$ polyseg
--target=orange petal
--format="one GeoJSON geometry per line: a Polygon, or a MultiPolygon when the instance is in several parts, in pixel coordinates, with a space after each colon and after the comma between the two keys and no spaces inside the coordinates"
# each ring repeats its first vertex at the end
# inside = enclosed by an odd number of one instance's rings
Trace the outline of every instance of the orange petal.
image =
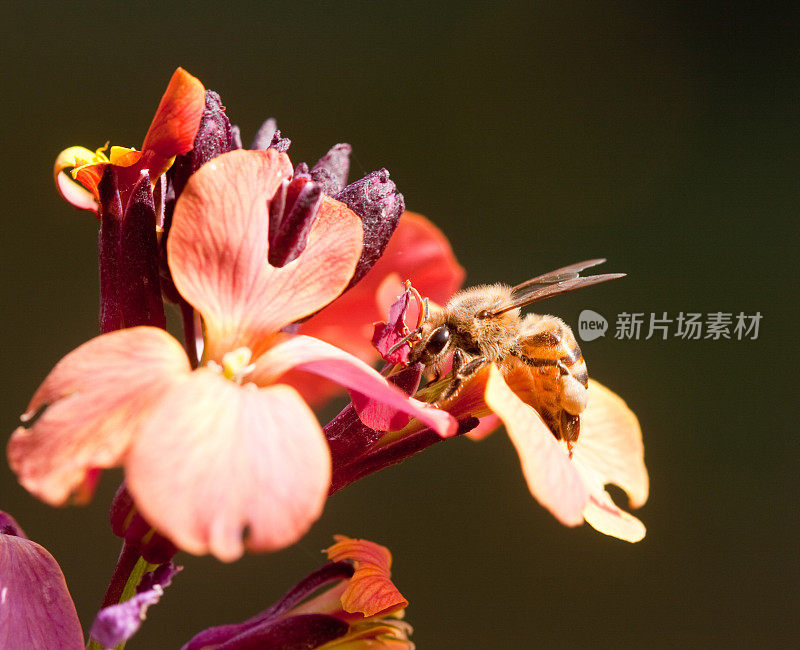
{"type": "Polygon", "coordinates": [[[587,409],[581,414],[581,427],[579,439],[573,450],[573,457],[596,472],[603,484],[613,483],[624,489],[630,499],[630,505],[635,508],[642,506],[647,501],[649,489],[648,473],[644,463],[644,453],[641,431],[637,418],[620,397],[598,382],[590,379],[587,409]]]}
{"type": "Polygon", "coordinates": [[[38,497],[54,505],[63,504],[73,493],[80,492],[84,500],[89,497],[96,478],[95,468],[106,468],[120,464],[141,421],[146,418],[154,402],[172,384],[178,382],[189,373],[188,359],[179,343],[163,330],[150,327],[136,327],[99,336],[76,349],[59,362],[36,392],[22,420],[30,420],[42,406],[48,406],[29,428],[20,427],[13,433],[8,446],[9,461],[21,484],[38,497]]]}
{"type": "Polygon", "coordinates": [[[205,165],[191,177],[176,206],[168,243],[169,260],[176,286],[182,294],[204,317],[208,344],[206,358],[219,360],[224,353],[241,346],[248,346],[256,356],[268,346],[270,338],[284,326],[321,308],[340,293],[351,277],[361,251],[362,227],[359,218],[343,204],[327,198],[323,201],[304,251],[297,259],[281,268],[272,267],[267,262],[268,203],[281,181],[292,175],[291,163],[285,155],[271,149],[264,151],[235,151],[221,155],[205,165]]]}
{"type": "Polygon", "coordinates": [[[408,605],[408,601],[404,598],[391,580],[390,573],[392,559],[389,550],[385,547],[370,541],[349,538],[341,535],[334,536],[336,543],[327,549],[328,558],[333,561],[354,560],[355,572],[341,598],[343,609],[349,613],[362,613],[365,617],[384,616],[403,609],[408,605]]]}
{"type": "Polygon", "coordinates": [[[283,548],[301,537],[321,513],[330,482],[330,458],[327,444],[315,416],[293,388],[281,384],[259,389],[252,384],[240,386],[209,369],[199,369],[187,381],[165,394],[135,441],[125,465],[128,488],[146,519],[178,546],[194,554],[212,553],[223,561],[234,561],[244,552],[243,531],[248,528],[247,546],[253,550],[267,551],[283,548]]]}
{"type": "MultiPolygon", "coordinates": [[[[183,154],[192,149],[205,104],[205,90],[203,84],[180,66],[174,73],[160,102],[142,145],[142,152],[153,152],[160,160],[168,160],[177,155],[183,154]]],[[[150,176],[153,180],[167,169],[162,169],[157,172],[150,168],[150,176]]]]}
{"type": "Polygon", "coordinates": [[[532,495],[560,521],[567,525],[580,525],[583,521],[582,512],[588,501],[588,493],[580,475],[561,446],[535,410],[520,400],[512,390],[508,387],[498,369],[493,364],[490,368],[485,394],[487,403],[501,419],[519,455],[525,477],[532,495]]]}

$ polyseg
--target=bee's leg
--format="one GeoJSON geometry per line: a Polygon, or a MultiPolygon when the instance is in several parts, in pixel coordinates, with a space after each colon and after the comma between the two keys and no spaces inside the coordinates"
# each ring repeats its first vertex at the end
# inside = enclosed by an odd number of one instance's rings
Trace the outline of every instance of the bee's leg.
{"type": "Polygon", "coordinates": [[[466,357],[462,350],[456,349],[453,354],[452,369],[452,381],[436,401],[434,405],[439,405],[454,396],[459,389],[464,381],[474,374],[487,363],[487,359],[483,357],[477,357],[465,363],[466,357]]]}

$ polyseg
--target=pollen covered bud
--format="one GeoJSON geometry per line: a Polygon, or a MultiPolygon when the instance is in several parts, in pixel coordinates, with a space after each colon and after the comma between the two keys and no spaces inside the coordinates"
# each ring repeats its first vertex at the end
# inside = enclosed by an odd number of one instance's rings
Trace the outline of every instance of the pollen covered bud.
{"type": "Polygon", "coordinates": [[[390,180],[389,173],[385,168],[371,173],[361,179],[350,184],[333,197],[344,203],[361,218],[364,231],[364,246],[354,274],[347,288],[354,286],[372,267],[383,254],[405,208],[403,195],[396,191],[395,183],[390,180]]]}

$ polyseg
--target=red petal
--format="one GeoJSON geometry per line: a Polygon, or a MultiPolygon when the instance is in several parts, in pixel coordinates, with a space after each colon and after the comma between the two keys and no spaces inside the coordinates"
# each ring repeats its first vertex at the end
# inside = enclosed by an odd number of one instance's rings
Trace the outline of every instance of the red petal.
{"type": "Polygon", "coordinates": [[[405,608],[409,604],[391,580],[390,573],[392,559],[389,550],[385,547],[367,540],[353,539],[337,534],[335,544],[327,549],[328,556],[332,561],[353,560],[355,565],[355,572],[341,598],[343,609],[349,613],[362,613],[365,617],[385,616],[405,608]]]}
{"type": "Polygon", "coordinates": [[[237,559],[244,550],[242,534],[248,528],[247,546],[254,550],[277,550],[298,540],[321,513],[330,481],[330,458],[327,444],[315,416],[292,388],[281,384],[258,389],[252,384],[240,386],[205,368],[194,372],[191,378],[165,395],[137,438],[126,463],[127,486],[146,519],[181,548],[195,554],[212,553],[225,562],[237,559]]]}
{"type": "Polygon", "coordinates": [[[19,427],[12,436],[8,446],[9,463],[24,487],[40,498],[52,504],[61,504],[78,491],[82,500],[88,499],[97,477],[94,469],[119,465],[128,448],[132,437],[154,401],[172,384],[189,374],[188,360],[179,343],[163,330],[149,327],[138,327],[102,335],[77,348],[58,363],[34,395],[23,420],[31,419],[42,406],[49,405],[30,428],[19,427]]]}
{"type": "Polygon", "coordinates": [[[0,648],[62,648],[66,650],[81,650],[84,646],[81,626],[62,573],[55,559],[41,546],[22,537],[0,533],[0,648]]]}
{"type": "Polygon", "coordinates": [[[274,194],[280,182],[292,174],[291,163],[286,156],[271,149],[266,151],[233,151],[213,159],[191,177],[176,206],[168,243],[169,262],[176,285],[182,294],[204,317],[207,337],[206,358],[219,360],[225,352],[245,345],[257,355],[269,346],[270,338],[286,325],[319,309],[338,295],[349,281],[361,251],[362,227],[357,216],[339,202],[326,198],[321,206],[304,251],[297,259],[279,269],[267,264],[268,230],[267,202],[274,194]]]}
{"type": "MultiPolygon", "coordinates": [[[[160,102],[142,145],[142,152],[151,152],[161,159],[168,160],[177,155],[183,154],[192,149],[195,136],[199,127],[205,103],[205,90],[201,82],[182,68],[178,68],[174,73],[160,102]]],[[[151,178],[155,178],[166,170],[155,173],[151,167],[151,178]]]]}
{"type": "Polygon", "coordinates": [[[502,420],[519,456],[528,486],[534,497],[560,521],[567,525],[580,525],[583,521],[582,512],[588,500],[587,490],[580,475],[561,446],[535,410],[520,400],[506,384],[498,369],[492,365],[490,369],[486,387],[486,402],[502,420]]]}

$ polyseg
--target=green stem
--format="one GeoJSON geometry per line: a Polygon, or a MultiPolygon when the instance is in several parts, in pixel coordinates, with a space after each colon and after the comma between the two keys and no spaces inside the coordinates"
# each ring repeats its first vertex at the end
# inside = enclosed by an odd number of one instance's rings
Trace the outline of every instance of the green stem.
{"type": "MultiPolygon", "coordinates": [[[[103,608],[115,604],[127,601],[136,593],[136,589],[145,573],[153,570],[157,565],[149,563],[140,556],[138,547],[123,541],[123,546],[116,566],[102,603],[103,608]]],[[[85,650],[103,650],[102,646],[90,638],[85,650]]],[[[125,645],[124,641],[114,650],[122,650],[125,645]]]]}

